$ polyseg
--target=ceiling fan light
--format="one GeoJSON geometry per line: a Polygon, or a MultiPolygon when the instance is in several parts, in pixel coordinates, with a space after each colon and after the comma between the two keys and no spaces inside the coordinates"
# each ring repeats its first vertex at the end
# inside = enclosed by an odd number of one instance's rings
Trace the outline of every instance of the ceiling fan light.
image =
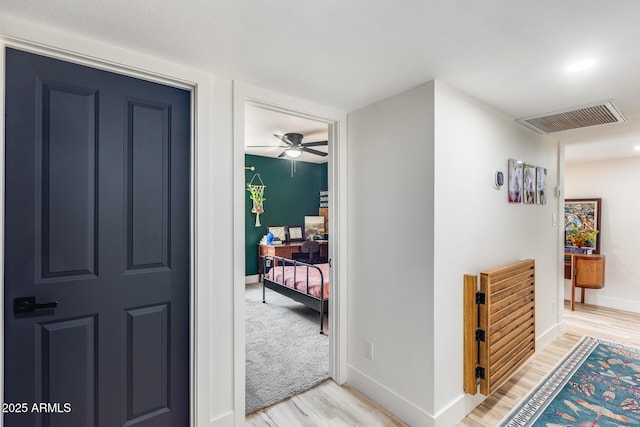
{"type": "Polygon", "coordinates": [[[299,157],[302,153],[301,150],[300,150],[296,148],[290,148],[285,151],[285,152],[288,157],[295,158],[299,157]]]}

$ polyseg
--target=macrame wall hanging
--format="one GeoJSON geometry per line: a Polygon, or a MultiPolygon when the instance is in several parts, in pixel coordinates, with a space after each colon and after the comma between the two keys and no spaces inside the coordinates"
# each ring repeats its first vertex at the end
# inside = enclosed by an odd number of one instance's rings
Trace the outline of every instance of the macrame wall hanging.
{"type": "Polygon", "coordinates": [[[256,214],[255,228],[261,226],[260,222],[259,217],[264,211],[263,203],[266,199],[264,197],[264,191],[266,187],[260,178],[260,174],[255,173],[251,180],[247,185],[247,189],[250,193],[250,199],[252,200],[253,204],[251,212],[256,214]],[[252,184],[256,178],[260,183],[260,185],[252,184]]]}

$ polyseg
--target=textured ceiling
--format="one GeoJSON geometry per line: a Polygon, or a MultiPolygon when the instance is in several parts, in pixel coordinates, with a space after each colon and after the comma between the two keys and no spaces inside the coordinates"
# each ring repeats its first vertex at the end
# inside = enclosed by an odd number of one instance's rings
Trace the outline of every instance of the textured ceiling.
{"type": "MultiPolygon", "coordinates": [[[[245,111],[245,152],[249,154],[272,157],[278,157],[283,151],[281,140],[275,139],[274,134],[281,135],[292,132],[304,134],[303,142],[310,142],[328,140],[328,128],[327,124],[261,108],[253,105],[247,105],[245,111]]],[[[328,156],[320,156],[304,152],[295,160],[319,163],[328,162],[328,156]]],[[[317,151],[328,152],[328,146],[311,147],[317,151]]],[[[289,159],[285,156],[284,160],[289,159]]]]}
{"type": "MultiPolygon", "coordinates": [[[[640,57],[637,44],[640,38],[640,2],[633,0],[602,1],[598,0],[493,0],[489,1],[463,0],[350,1],[327,0],[320,2],[280,0],[260,1],[238,0],[56,0],[0,0],[0,15],[29,21],[196,67],[214,74],[349,111],[436,78],[502,111],[513,119],[613,99],[627,120],[624,124],[605,125],[610,153],[626,152],[640,131],[640,57]],[[568,63],[592,57],[597,61],[592,69],[571,76],[564,71],[568,63]]],[[[593,128],[552,134],[555,139],[571,144],[581,144],[593,136],[593,128]]]]}

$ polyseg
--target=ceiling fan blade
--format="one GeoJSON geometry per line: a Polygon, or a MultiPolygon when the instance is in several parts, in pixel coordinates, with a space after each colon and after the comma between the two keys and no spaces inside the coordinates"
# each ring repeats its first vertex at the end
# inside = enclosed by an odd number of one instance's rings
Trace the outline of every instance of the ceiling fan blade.
{"type": "Polygon", "coordinates": [[[328,153],[304,147],[301,147],[302,151],[310,153],[321,156],[327,156],[328,154],[328,153]]]}
{"type": "Polygon", "coordinates": [[[275,137],[286,144],[290,146],[294,144],[284,135],[281,135],[273,134],[274,138],[275,137]]]}
{"type": "Polygon", "coordinates": [[[287,148],[287,146],[283,146],[277,145],[279,146],[273,145],[251,145],[249,146],[245,146],[245,148],[287,148]]]}
{"type": "Polygon", "coordinates": [[[322,146],[326,146],[328,145],[328,141],[324,140],[326,141],[319,141],[303,143],[302,142],[301,146],[306,147],[322,146]]]}

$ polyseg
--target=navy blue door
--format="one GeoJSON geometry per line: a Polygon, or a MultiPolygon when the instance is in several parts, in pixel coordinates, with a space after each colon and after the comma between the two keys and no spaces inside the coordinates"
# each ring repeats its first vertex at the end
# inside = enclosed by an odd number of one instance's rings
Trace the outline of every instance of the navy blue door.
{"type": "Polygon", "coordinates": [[[183,427],[189,424],[190,404],[189,364],[190,226],[190,92],[12,49],[6,49],[6,148],[4,320],[5,426],[98,427],[124,426],[183,427]]]}

